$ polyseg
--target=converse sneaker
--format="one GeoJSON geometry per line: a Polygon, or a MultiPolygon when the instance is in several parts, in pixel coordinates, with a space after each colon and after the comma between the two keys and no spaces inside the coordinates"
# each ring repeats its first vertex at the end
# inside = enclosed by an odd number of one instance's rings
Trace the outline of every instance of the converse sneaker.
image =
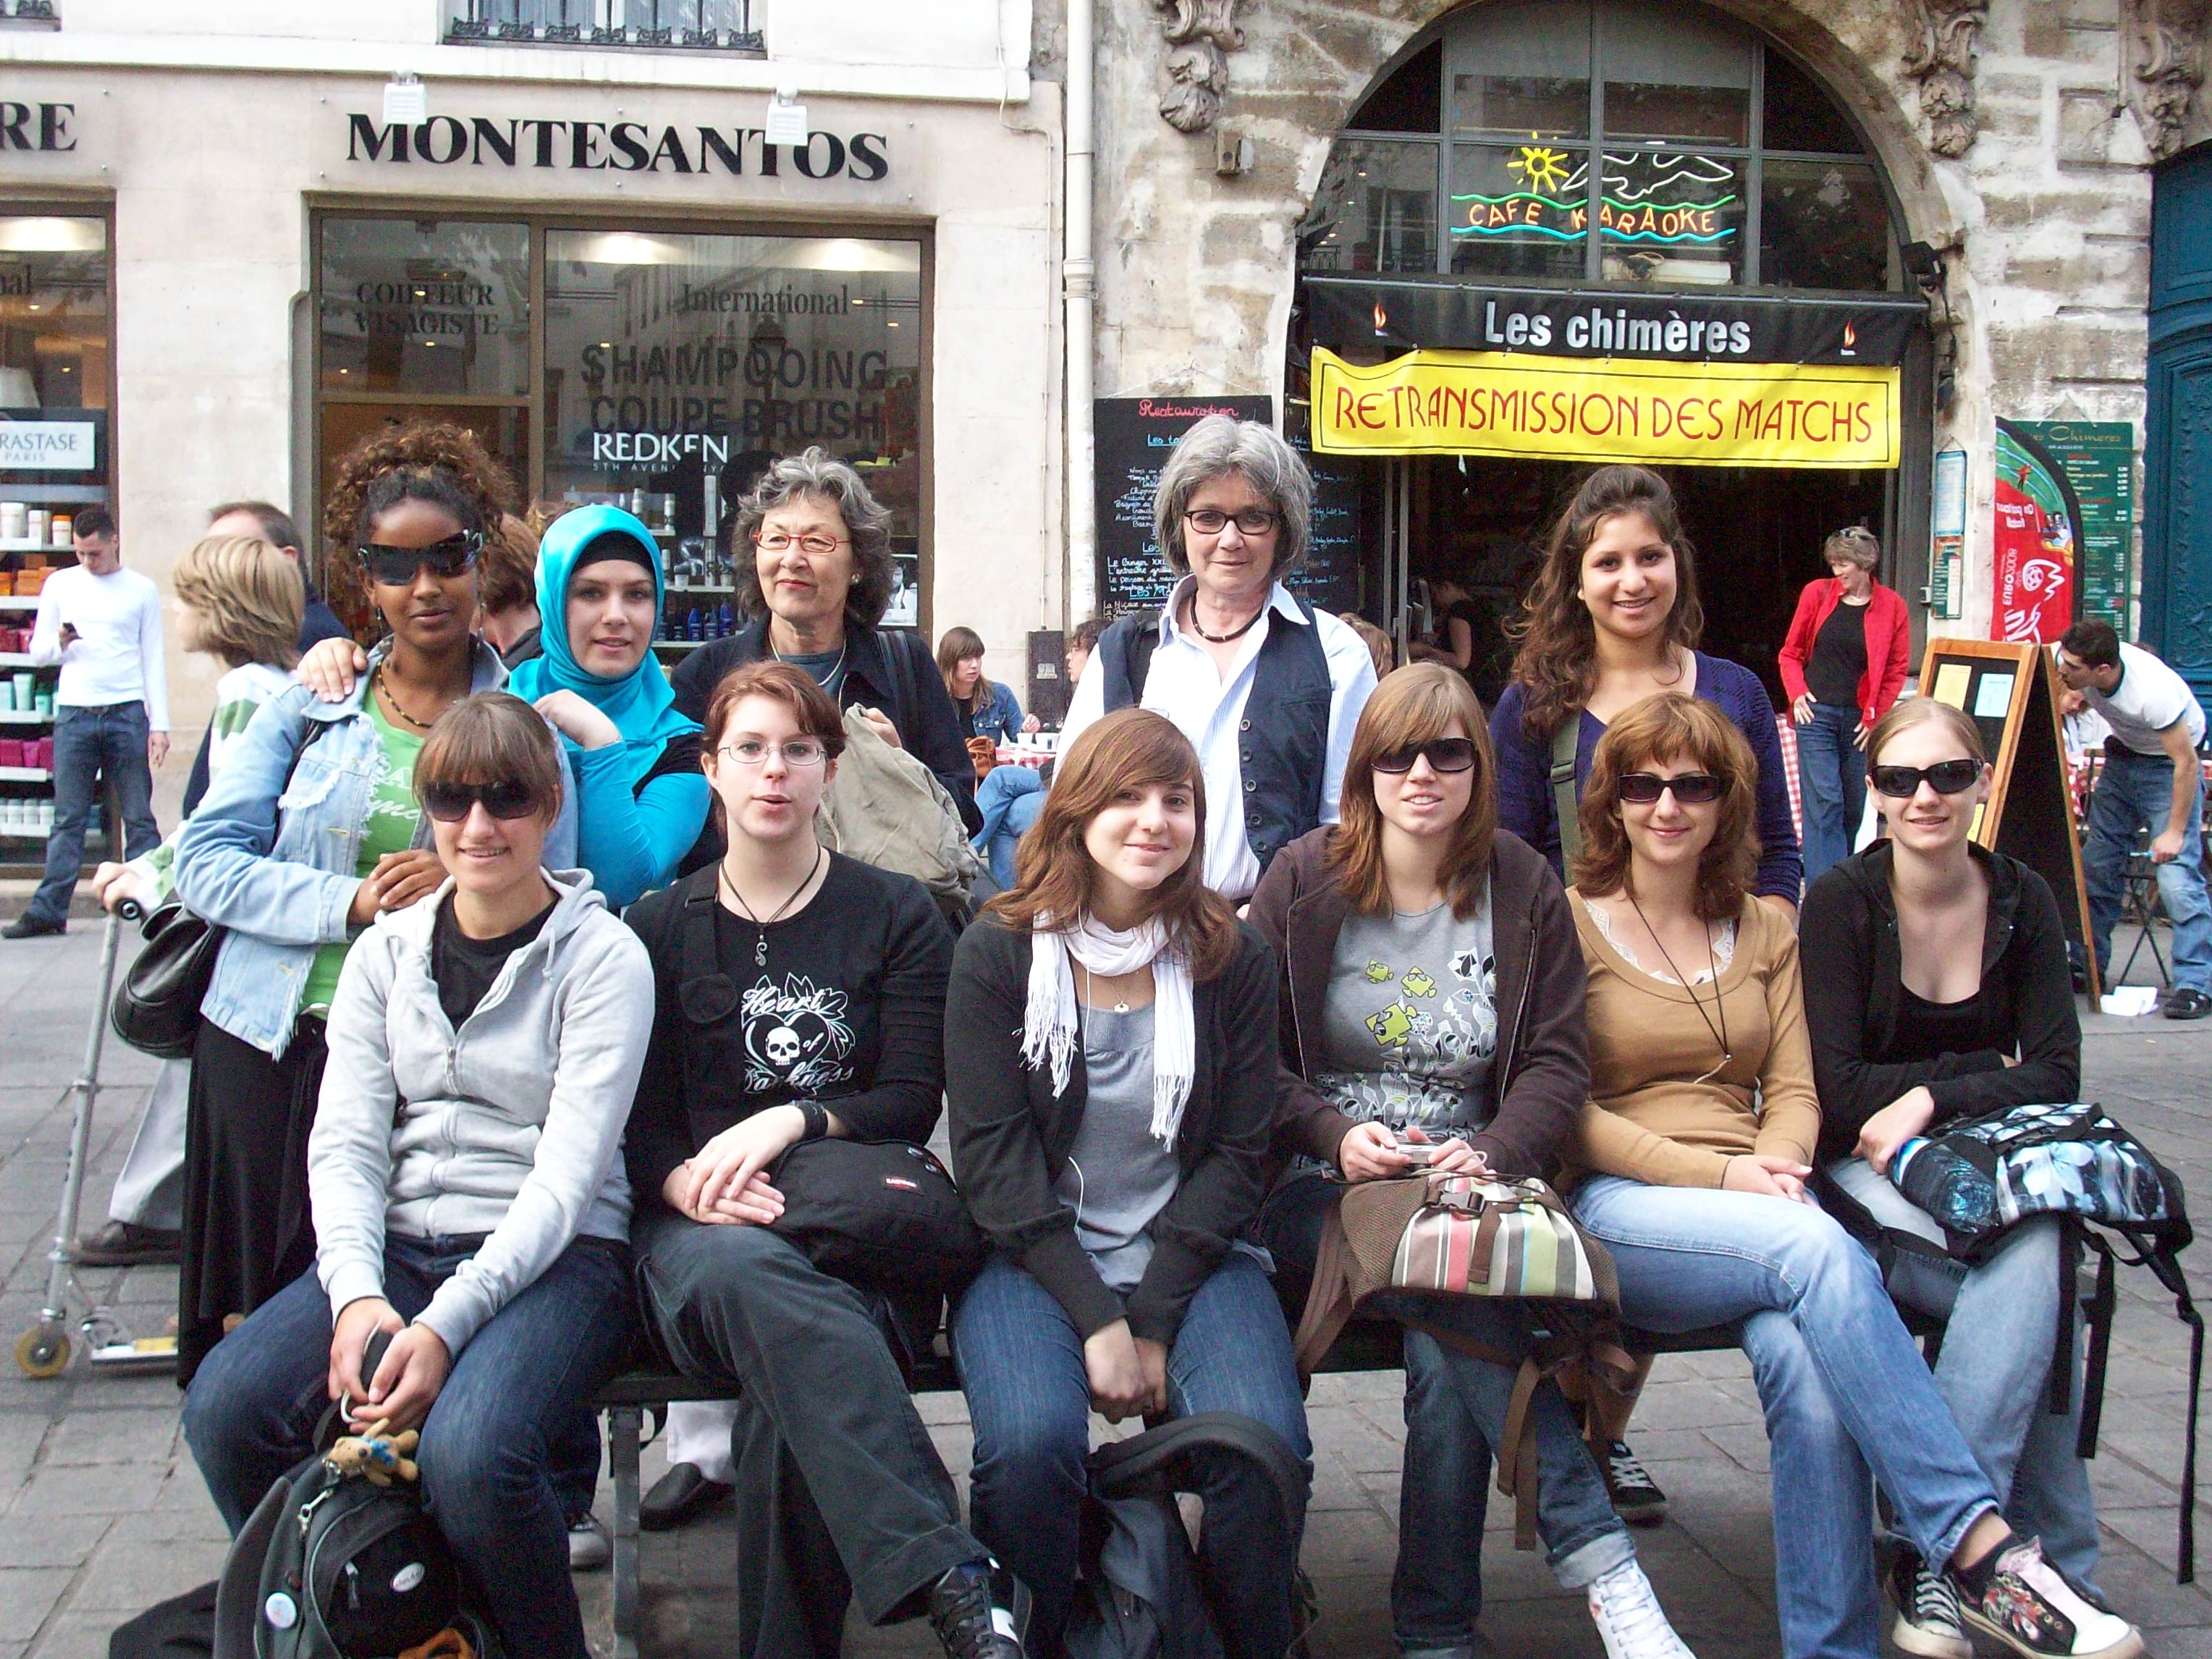
{"type": "Polygon", "coordinates": [[[608,1565],[611,1556],[611,1538],[605,1527],[594,1514],[586,1511],[583,1516],[570,1522],[568,1529],[569,1564],[572,1572],[598,1571],[608,1565]]]}
{"type": "Polygon", "coordinates": [[[1965,1625],[2027,1659],[2130,1659],[2144,1651],[2140,1633],[2124,1620],[2098,1607],[2044,1558],[2039,1540],[2008,1540],[1992,1560],[1977,1564],[1975,1571],[1949,1570],[1960,1591],[1960,1607],[1965,1625]],[[1977,1580],[1983,1585],[1978,1595],[1972,1586],[1977,1580]]]}
{"type": "Polygon", "coordinates": [[[957,1565],[943,1576],[931,1591],[927,1618],[947,1654],[953,1659],[1024,1659],[1024,1638],[1029,1615],[1028,1592],[1012,1574],[991,1559],[957,1565]]]}
{"type": "Polygon", "coordinates": [[[1926,1659],[1973,1659],[1973,1650],[1963,1630],[1958,1591],[1945,1575],[1930,1572],[1917,1556],[1903,1554],[1892,1567],[1889,1583],[1897,1610],[1890,1639],[1901,1651],[1926,1659]]]}
{"type": "Polygon", "coordinates": [[[1614,1511],[1623,1521],[1633,1525],[1651,1525],[1662,1521],[1668,1511],[1668,1499],[1624,1440],[1609,1441],[1600,1461],[1614,1511]]]}
{"type": "Polygon", "coordinates": [[[1588,1606],[1609,1659],[1695,1659],[1672,1628],[1640,1564],[1632,1557],[1601,1575],[1588,1586],[1588,1606]]]}

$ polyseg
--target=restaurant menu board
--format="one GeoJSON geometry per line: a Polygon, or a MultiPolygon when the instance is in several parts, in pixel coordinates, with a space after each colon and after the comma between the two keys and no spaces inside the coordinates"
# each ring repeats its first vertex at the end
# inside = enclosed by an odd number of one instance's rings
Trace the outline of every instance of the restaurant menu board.
{"type": "Polygon", "coordinates": [[[1272,423],[1274,406],[1269,396],[1104,398],[1094,401],[1094,425],[1099,619],[1107,622],[1132,612],[1163,608],[1176,580],[1152,535],[1156,486],[1174,446],[1197,421],[1213,413],[1272,423]]]}
{"type": "Polygon", "coordinates": [[[1313,473],[1314,491],[1310,525],[1310,548],[1304,567],[1290,579],[1289,587],[1316,608],[1335,613],[1364,610],[1360,526],[1363,490],[1358,463],[1311,453],[1310,421],[1301,406],[1293,406],[1287,440],[1307,462],[1313,473]]]}
{"type": "Polygon", "coordinates": [[[2012,423],[2040,443],[2073,488],[2081,514],[2078,528],[2081,590],[2079,616],[2107,621],[2128,638],[2128,605],[2132,574],[2131,544],[2135,517],[2133,472],[2136,435],[2132,422],[2021,422],[2012,423]]]}

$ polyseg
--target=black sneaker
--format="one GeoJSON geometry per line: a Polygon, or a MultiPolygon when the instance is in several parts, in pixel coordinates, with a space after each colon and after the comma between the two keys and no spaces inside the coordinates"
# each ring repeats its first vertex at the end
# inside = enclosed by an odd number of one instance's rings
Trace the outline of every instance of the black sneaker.
{"type": "Polygon", "coordinates": [[[2186,988],[2179,988],[2169,992],[2163,1000],[2161,1012],[2167,1019],[2187,1021],[2201,1019],[2212,1012],[2212,998],[2202,992],[2186,988]]]}
{"type": "Polygon", "coordinates": [[[1025,1659],[1024,1640],[1030,1613],[1029,1593],[1012,1574],[991,1559],[956,1566],[938,1581],[929,1595],[928,1619],[945,1651],[955,1659],[1025,1659]]]}
{"type": "Polygon", "coordinates": [[[2122,1619],[2100,1608],[2044,1558],[2039,1540],[2031,1539],[2005,1547],[1989,1572],[1985,1589],[1978,1598],[1954,1571],[1949,1575],[1959,1586],[1960,1610],[1965,1625],[2027,1659],[2132,1659],[2144,1651],[2141,1633],[2122,1619]]]}
{"type": "Polygon", "coordinates": [[[0,931],[0,937],[11,940],[64,935],[66,931],[66,921],[50,921],[37,918],[27,913],[0,931]]]}
{"type": "Polygon", "coordinates": [[[147,1228],[123,1221],[111,1220],[96,1231],[80,1236],[74,1244],[75,1259],[79,1265],[99,1267],[174,1264],[180,1261],[180,1231],[147,1228]]]}
{"type": "Polygon", "coordinates": [[[1633,1525],[1653,1525],[1663,1521],[1668,1512],[1668,1500],[1623,1439],[1608,1442],[1600,1462],[1615,1513],[1625,1522],[1633,1525]]]}
{"type": "Polygon", "coordinates": [[[1930,1571],[1917,1555],[1906,1552],[1893,1563],[1889,1574],[1889,1587],[1897,1610],[1890,1639],[1900,1650],[1922,1659],[1973,1659],[1973,1650],[1962,1626],[1959,1592],[1947,1576],[1930,1571]]]}

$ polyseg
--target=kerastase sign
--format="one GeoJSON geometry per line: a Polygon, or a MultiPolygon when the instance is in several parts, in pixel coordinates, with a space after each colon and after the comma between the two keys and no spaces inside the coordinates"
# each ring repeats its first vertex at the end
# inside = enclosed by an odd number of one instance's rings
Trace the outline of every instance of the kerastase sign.
{"type": "Polygon", "coordinates": [[[1355,366],[1318,347],[1312,361],[1313,445],[1318,453],[1373,455],[1472,454],[1573,461],[1642,461],[1681,465],[1782,466],[1855,470],[1897,466],[1900,445],[1899,369],[1847,365],[1565,360],[1516,353],[1417,350],[1376,366],[1355,366]]]}

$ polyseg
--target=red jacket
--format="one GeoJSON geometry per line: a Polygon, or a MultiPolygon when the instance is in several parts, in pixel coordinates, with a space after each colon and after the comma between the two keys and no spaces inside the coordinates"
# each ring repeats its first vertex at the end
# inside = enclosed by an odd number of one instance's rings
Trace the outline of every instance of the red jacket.
{"type": "MultiPolygon", "coordinates": [[[[1910,644],[1909,622],[1903,599],[1894,591],[1875,581],[1864,616],[1866,669],[1857,687],[1856,700],[1861,720],[1870,728],[1896,702],[1906,677],[1910,644]]],[[[1791,702],[1808,693],[1804,672],[1819,631],[1842,599],[1842,583],[1832,576],[1811,581],[1802,592],[1790,630],[1778,654],[1778,669],[1791,702]]]]}

